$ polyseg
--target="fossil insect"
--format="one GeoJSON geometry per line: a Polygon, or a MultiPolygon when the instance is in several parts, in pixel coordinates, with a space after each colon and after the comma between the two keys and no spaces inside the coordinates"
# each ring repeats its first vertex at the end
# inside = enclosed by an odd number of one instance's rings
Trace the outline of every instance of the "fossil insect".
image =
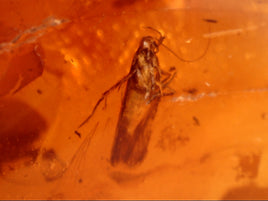
{"type": "MultiPolygon", "coordinates": [[[[130,71],[129,73],[109,89],[103,93],[101,98],[97,102],[91,113],[88,117],[78,128],[82,127],[94,114],[99,105],[108,95],[111,91],[121,86],[127,80],[127,84],[124,97],[122,103],[116,130],[115,138],[112,149],[110,161],[113,166],[122,163],[132,167],[142,162],[145,158],[152,131],[151,130],[151,124],[156,114],[161,97],[174,94],[174,91],[168,85],[176,75],[176,71],[175,67],[171,67],[169,71],[165,71],[160,68],[157,54],[159,50],[159,46],[162,45],[174,54],[178,58],[183,61],[188,62],[188,60],[181,59],[171,50],[163,44],[164,36],[158,31],[150,27],[146,27],[155,31],[160,35],[158,39],[151,36],[146,36],[142,38],[139,46],[133,58],[130,71]]],[[[205,55],[203,54],[199,58],[190,61],[196,61],[205,55]]]]}
{"type": "Polygon", "coordinates": [[[120,162],[122,162],[130,166],[133,166],[141,162],[145,157],[151,134],[151,124],[153,119],[154,119],[161,96],[174,94],[172,90],[166,91],[164,90],[169,89],[168,85],[175,75],[175,67],[171,68],[169,73],[160,69],[158,59],[156,53],[158,52],[158,48],[164,39],[162,35],[158,40],[150,36],[147,36],[141,39],[140,45],[134,56],[131,67],[130,74],[132,75],[128,80],[124,98],[122,104],[116,131],[116,135],[111,155],[111,163],[114,165],[120,162]]]}
{"type": "Polygon", "coordinates": [[[159,39],[149,36],[143,37],[133,59],[130,71],[126,76],[106,91],[103,94],[96,104],[92,112],[89,116],[79,127],[83,126],[93,115],[98,106],[110,92],[120,86],[127,81],[126,91],[123,99],[121,109],[117,126],[115,139],[111,154],[111,164],[114,165],[121,162],[131,166],[133,166],[141,162],[145,157],[151,134],[151,124],[153,119],[154,119],[161,96],[173,95],[174,91],[167,86],[176,74],[175,67],[170,68],[169,72],[160,69],[157,54],[158,50],[164,39],[161,33],[157,31],[160,35],[159,39]]]}

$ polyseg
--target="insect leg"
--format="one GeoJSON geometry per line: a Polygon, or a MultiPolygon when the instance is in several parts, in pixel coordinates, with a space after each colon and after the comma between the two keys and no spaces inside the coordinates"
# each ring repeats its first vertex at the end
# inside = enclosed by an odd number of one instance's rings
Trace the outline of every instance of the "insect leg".
{"type": "Polygon", "coordinates": [[[169,74],[162,82],[162,89],[168,89],[169,91],[170,92],[166,92],[162,93],[162,96],[168,96],[173,95],[176,91],[168,86],[170,83],[174,78],[176,74],[176,70],[175,67],[171,67],[170,70],[171,71],[167,73],[169,74]]]}
{"type": "MultiPolygon", "coordinates": [[[[174,78],[176,74],[176,69],[175,67],[171,67],[168,72],[165,71],[161,69],[160,70],[161,75],[166,75],[166,78],[165,78],[159,83],[156,84],[159,86],[161,95],[163,95],[163,91],[169,84],[174,78]]],[[[176,91],[170,88],[169,89],[174,91],[176,91]]]]}
{"type": "Polygon", "coordinates": [[[165,90],[166,88],[166,92],[164,92],[163,91],[162,96],[169,96],[174,95],[176,91],[173,89],[167,86],[166,86],[165,90]],[[168,92],[167,90],[168,88],[168,92]]]}
{"type": "Polygon", "coordinates": [[[163,91],[164,87],[165,89],[165,84],[168,80],[170,82],[174,77],[176,73],[176,68],[174,67],[170,67],[169,71],[168,72],[163,70],[158,67],[157,68],[157,69],[159,73],[161,78],[164,75],[166,75],[166,78],[163,80],[159,82],[156,82],[156,84],[159,88],[160,90],[161,95],[163,91]]]}
{"type": "Polygon", "coordinates": [[[88,122],[88,121],[94,114],[100,103],[108,96],[110,92],[119,87],[130,78],[131,78],[136,71],[137,70],[135,70],[131,72],[120,80],[115,84],[103,93],[101,97],[97,102],[94,107],[90,115],[80,124],[78,128],[81,128],[84,124],[88,122]]]}
{"type": "Polygon", "coordinates": [[[164,89],[174,78],[176,74],[176,69],[175,67],[171,67],[168,72],[164,71],[165,70],[159,69],[161,70],[161,74],[164,75],[166,75],[166,78],[161,81],[162,88],[164,89]]]}
{"type": "Polygon", "coordinates": [[[161,75],[167,75],[167,77],[163,80],[160,82],[156,83],[159,87],[160,88],[160,92],[153,94],[148,102],[149,103],[153,100],[158,97],[164,96],[168,96],[173,95],[176,91],[168,86],[170,83],[174,78],[176,74],[176,70],[175,67],[171,67],[169,70],[169,72],[163,71],[165,70],[160,69],[161,75]],[[168,92],[164,92],[164,90],[168,90],[166,89],[170,90],[168,92]]]}

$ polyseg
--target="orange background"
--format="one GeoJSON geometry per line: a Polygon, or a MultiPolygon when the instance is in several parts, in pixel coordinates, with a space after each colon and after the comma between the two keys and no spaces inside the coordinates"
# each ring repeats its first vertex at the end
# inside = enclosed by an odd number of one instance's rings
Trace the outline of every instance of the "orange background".
{"type": "Polygon", "coordinates": [[[0,187],[0,198],[5,199],[172,199],[268,199],[268,175],[266,171],[268,163],[267,135],[268,131],[268,70],[267,66],[268,50],[268,35],[267,22],[268,3],[264,0],[225,1],[215,0],[193,1],[173,0],[150,1],[146,0],[94,0],[90,1],[82,0],[13,0],[0,2],[0,187]],[[153,125],[153,131],[146,158],[140,166],[135,168],[111,167],[109,159],[122,99],[125,87],[111,93],[105,102],[101,104],[94,116],[85,126],[78,130],[82,137],[74,133],[78,126],[90,113],[102,93],[128,73],[131,65],[132,58],[142,37],[147,35],[158,36],[155,32],[142,27],[151,26],[166,36],[164,43],[183,59],[193,60],[206,52],[203,58],[194,62],[182,62],[162,46],[158,54],[161,68],[166,69],[174,65],[177,70],[177,75],[170,85],[176,92],[174,96],[162,97],[153,125]],[[203,19],[213,19],[215,23],[208,23],[203,19]],[[205,52],[208,42],[210,47],[205,52]]]}

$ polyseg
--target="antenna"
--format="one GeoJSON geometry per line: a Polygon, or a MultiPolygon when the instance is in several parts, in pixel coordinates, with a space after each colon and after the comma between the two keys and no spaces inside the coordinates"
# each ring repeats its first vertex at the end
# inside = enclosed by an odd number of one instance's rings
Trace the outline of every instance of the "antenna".
{"type": "MultiPolygon", "coordinates": [[[[196,58],[191,60],[185,59],[182,58],[178,55],[172,50],[167,46],[164,44],[163,43],[164,38],[165,40],[165,36],[162,35],[161,32],[154,28],[149,26],[148,26],[143,27],[151,30],[152,30],[156,32],[160,35],[160,38],[158,39],[159,45],[158,43],[159,47],[161,45],[165,48],[171,53],[178,59],[183,62],[195,62],[203,58],[206,54],[208,50],[210,45],[211,39],[209,38],[205,49],[203,53],[199,56],[196,58]]],[[[211,21],[208,20],[203,20],[209,22],[211,21]]],[[[210,27],[209,25],[209,29],[210,31],[210,27]]]]}
{"type": "Polygon", "coordinates": [[[154,28],[149,26],[147,26],[143,27],[151,30],[154,31],[160,35],[160,39],[159,37],[158,42],[159,43],[158,45],[159,47],[162,43],[163,45],[163,41],[165,38],[166,37],[162,35],[161,32],[154,28]]]}
{"type": "Polygon", "coordinates": [[[206,54],[209,48],[210,42],[211,40],[209,39],[205,49],[203,53],[201,55],[194,59],[190,60],[184,59],[179,56],[172,50],[168,47],[162,43],[162,46],[168,50],[170,52],[177,58],[181,61],[186,62],[195,62],[203,58],[206,54]]]}

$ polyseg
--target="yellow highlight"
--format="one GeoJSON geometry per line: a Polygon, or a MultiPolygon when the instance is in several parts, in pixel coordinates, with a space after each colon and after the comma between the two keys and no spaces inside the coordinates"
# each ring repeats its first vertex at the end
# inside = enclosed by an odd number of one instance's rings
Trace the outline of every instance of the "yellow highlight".
{"type": "Polygon", "coordinates": [[[103,31],[100,29],[98,29],[97,32],[97,36],[101,39],[103,39],[103,31]]]}

